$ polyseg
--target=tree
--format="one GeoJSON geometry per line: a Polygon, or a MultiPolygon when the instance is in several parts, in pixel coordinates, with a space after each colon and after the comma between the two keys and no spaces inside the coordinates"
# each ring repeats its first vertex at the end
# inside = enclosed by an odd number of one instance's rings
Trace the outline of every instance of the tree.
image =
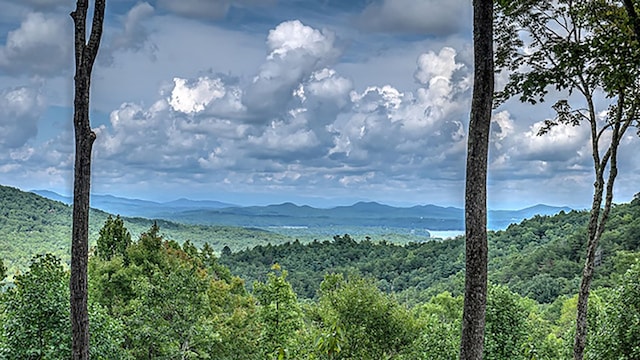
{"type": "Polygon", "coordinates": [[[615,0],[597,0],[580,2],[565,0],[552,2],[540,0],[524,0],[520,1],[500,1],[497,23],[498,63],[500,68],[511,72],[509,81],[498,97],[502,101],[516,95],[524,102],[534,104],[544,101],[550,87],[566,96],[553,105],[556,115],[555,119],[546,119],[538,134],[543,135],[559,125],[577,126],[585,122],[590,130],[591,153],[595,178],[592,203],[587,230],[586,255],[580,287],[576,318],[576,332],[574,344],[574,359],[579,360],[583,358],[587,335],[587,317],[588,299],[595,266],[595,258],[601,236],[604,231],[612,205],[614,184],[618,173],[617,160],[619,146],[628,128],[637,123],[640,115],[640,47],[634,44],[634,38],[624,6],[615,0]],[[609,100],[608,110],[604,111],[597,108],[596,98],[597,94],[604,94],[609,100]],[[578,94],[584,102],[585,108],[573,108],[570,103],[576,97],[568,98],[573,94],[578,94]]]}
{"type": "Polygon", "coordinates": [[[5,279],[7,270],[2,259],[0,259],[0,282],[4,280],[5,279]]]}
{"type": "Polygon", "coordinates": [[[623,275],[619,285],[613,290],[607,288],[607,298],[599,317],[599,324],[592,337],[593,341],[590,345],[591,358],[607,360],[628,360],[640,358],[640,288],[639,284],[640,276],[640,261],[636,261],[623,275]]]}
{"type": "Polygon", "coordinates": [[[460,356],[461,360],[482,359],[485,321],[487,285],[487,262],[488,252],[486,223],[487,225],[486,188],[489,134],[494,90],[493,33],[493,0],[473,0],[474,14],[474,81],[468,139],[465,198],[466,269],[465,288],[460,356]]]}
{"type": "Polygon", "coordinates": [[[27,273],[15,277],[15,286],[8,291],[5,302],[6,320],[4,328],[8,350],[6,358],[17,359],[41,359],[68,358],[70,354],[68,289],[67,284],[68,278],[61,265],[60,260],[51,254],[35,256],[27,273]]]}
{"type": "MultiPolygon", "coordinates": [[[[69,358],[71,354],[71,344],[69,294],[69,273],[63,269],[60,259],[50,254],[34,256],[27,272],[15,277],[15,286],[10,288],[4,296],[3,326],[6,348],[0,344],[0,358],[21,359],[56,359],[69,358]]],[[[103,308],[96,304],[91,304],[89,313],[92,323],[91,339],[92,345],[90,355],[103,360],[117,359],[128,359],[122,347],[122,324],[117,320],[109,316],[103,308]]]]}
{"type": "Polygon", "coordinates": [[[302,315],[297,302],[297,297],[290,284],[286,280],[287,272],[279,267],[276,263],[272,268],[273,272],[268,274],[266,283],[254,282],[254,294],[260,305],[258,315],[263,325],[260,341],[265,358],[283,359],[288,358],[296,358],[292,350],[295,344],[296,333],[302,328],[302,315]]]}
{"type": "Polygon", "coordinates": [[[387,359],[396,358],[409,352],[419,336],[419,330],[415,320],[406,308],[400,305],[395,298],[380,291],[373,282],[354,276],[344,281],[342,274],[328,274],[320,285],[319,314],[322,328],[321,349],[323,353],[337,359],[387,359]]]}
{"type": "Polygon", "coordinates": [[[89,359],[89,334],[87,269],[88,255],[88,235],[90,192],[91,158],[92,147],[96,137],[90,126],[89,111],[91,74],[101,41],[106,0],[95,0],[91,29],[88,42],[86,40],[86,25],[88,6],[88,0],[77,0],[75,10],[70,14],[74,22],[75,34],[75,72],[74,81],[75,85],[74,108],[75,155],[72,241],[72,250],[70,288],[70,295],[72,327],[72,359],[77,360],[89,359]]]}
{"type": "Polygon", "coordinates": [[[523,305],[519,296],[513,293],[506,286],[491,286],[488,292],[488,299],[486,319],[486,330],[484,354],[486,359],[492,360],[513,359],[525,359],[522,349],[527,333],[526,324],[528,313],[526,309],[523,305]]]}
{"type": "Polygon", "coordinates": [[[111,260],[112,257],[117,256],[126,256],[126,250],[129,245],[131,245],[131,235],[124,225],[123,221],[119,215],[114,219],[110,214],[104,224],[104,225],[100,231],[96,250],[97,256],[104,260],[111,260]]]}
{"type": "Polygon", "coordinates": [[[633,0],[624,0],[624,5],[630,21],[632,27],[636,37],[636,41],[640,43],[640,20],[638,17],[638,15],[634,5],[633,0]]]}

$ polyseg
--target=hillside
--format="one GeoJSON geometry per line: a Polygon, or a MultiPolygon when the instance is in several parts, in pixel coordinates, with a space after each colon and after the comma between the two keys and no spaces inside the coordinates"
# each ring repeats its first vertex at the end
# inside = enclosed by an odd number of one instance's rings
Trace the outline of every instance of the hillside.
{"type": "MultiPolygon", "coordinates": [[[[9,270],[9,274],[26,269],[33,255],[49,252],[61,257],[66,263],[69,259],[72,215],[72,207],[61,202],[51,200],[30,192],[24,192],[17,189],[0,185],[0,256],[9,270]]],[[[289,237],[258,229],[224,226],[188,225],[158,219],[158,223],[164,236],[180,243],[189,240],[198,246],[208,243],[218,252],[225,246],[238,250],[260,244],[270,243],[275,244],[290,241],[289,237]]],[[[90,244],[94,245],[100,230],[109,213],[94,209],[90,210],[90,244]]],[[[130,231],[134,239],[152,226],[153,220],[141,218],[124,218],[126,226],[130,231]]]]}
{"type": "MultiPolygon", "coordinates": [[[[246,279],[249,285],[255,280],[263,281],[272,264],[278,263],[289,272],[289,279],[297,294],[306,298],[314,298],[324,274],[333,272],[358,274],[376,279],[379,289],[389,292],[407,293],[406,298],[428,301],[431,296],[446,290],[456,294],[462,294],[464,279],[464,240],[460,237],[448,240],[400,245],[387,242],[383,237],[363,238],[365,237],[335,236],[333,241],[314,242],[307,244],[296,242],[273,246],[260,246],[235,253],[224,252],[220,261],[231,269],[234,274],[246,279]]],[[[537,216],[510,226],[506,230],[489,232],[489,278],[494,283],[508,285],[513,291],[543,303],[553,302],[559,295],[570,295],[577,291],[584,258],[585,225],[588,219],[588,211],[573,211],[552,216],[537,216]]],[[[631,203],[614,206],[608,228],[601,239],[595,285],[610,285],[613,274],[621,275],[633,257],[628,253],[640,251],[640,199],[631,203]]]]}

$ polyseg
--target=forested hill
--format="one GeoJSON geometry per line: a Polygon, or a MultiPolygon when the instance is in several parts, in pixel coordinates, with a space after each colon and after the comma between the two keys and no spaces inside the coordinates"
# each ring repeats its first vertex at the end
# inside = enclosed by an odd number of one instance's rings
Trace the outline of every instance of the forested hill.
{"type": "MultiPolygon", "coordinates": [[[[263,281],[273,263],[278,263],[290,273],[288,278],[297,294],[302,297],[313,298],[324,275],[331,272],[354,273],[376,279],[379,288],[389,292],[406,292],[406,298],[425,301],[431,296],[446,290],[459,295],[463,289],[464,275],[464,242],[461,237],[449,240],[407,244],[403,246],[392,244],[380,239],[354,239],[346,235],[334,237],[333,241],[314,242],[307,244],[295,242],[275,246],[271,245],[260,246],[234,253],[225,250],[220,260],[235,274],[246,280],[249,285],[255,280],[263,281]]],[[[519,224],[509,226],[505,231],[489,232],[489,277],[492,282],[509,286],[512,290],[541,302],[551,302],[561,295],[574,294],[577,290],[584,257],[585,228],[588,218],[588,212],[571,211],[553,216],[536,216],[519,224]]],[[[612,274],[621,274],[626,270],[633,256],[628,253],[640,251],[640,200],[636,199],[631,203],[614,206],[607,230],[603,235],[598,253],[595,285],[609,285],[612,274]]]]}
{"type": "MultiPolygon", "coordinates": [[[[70,256],[70,247],[72,216],[72,207],[61,202],[50,200],[33,193],[21,191],[15,188],[0,185],[0,255],[8,269],[8,274],[13,274],[18,270],[22,271],[27,269],[32,257],[37,254],[52,253],[67,262],[70,256]]],[[[163,235],[180,243],[189,240],[197,246],[201,246],[206,242],[219,252],[225,245],[237,250],[261,244],[273,243],[271,244],[283,243],[292,239],[285,236],[258,229],[248,229],[239,227],[188,225],[162,220],[157,220],[163,235]]],[[[100,210],[90,209],[90,244],[95,244],[99,231],[109,214],[100,210]]],[[[125,224],[134,238],[151,227],[153,220],[138,218],[124,218],[125,224]]]]}

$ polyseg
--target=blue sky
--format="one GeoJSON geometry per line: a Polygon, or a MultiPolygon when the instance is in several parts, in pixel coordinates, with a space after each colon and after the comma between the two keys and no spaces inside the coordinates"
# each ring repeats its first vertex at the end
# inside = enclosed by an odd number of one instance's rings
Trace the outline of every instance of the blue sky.
{"type": "MultiPolygon", "coordinates": [[[[178,198],[211,199],[241,204],[261,204],[285,202],[326,206],[369,200],[397,205],[432,204],[459,206],[463,205],[466,137],[472,84],[471,0],[400,0],[164,0],[150,1],[108,0],[105,32],[92,83],[92,124],[98,135],[94,150],[92,190],[96,193],[164,201],[178,198]]],[[[73,25],[69,14],[76,2],[65,0],[0,0],[0,184],[27,189],[48,189],[64,194],[71,194],[73,154],[72,115],[73,25]]],[[[538,203],[586,207],[590,204],[593,178],[587,128],[557,128],[545,137],[534,136],[542,121],[553,116],[549,102],[534,107],[511,101],[495,110],[491,138],[489,202],[491,208],[519,208],[538,203]]],[[[634,133],[623,141],[616,201],[627,202],[637,191],[640,160],[633,156],[639,143],[634,133]]]]}

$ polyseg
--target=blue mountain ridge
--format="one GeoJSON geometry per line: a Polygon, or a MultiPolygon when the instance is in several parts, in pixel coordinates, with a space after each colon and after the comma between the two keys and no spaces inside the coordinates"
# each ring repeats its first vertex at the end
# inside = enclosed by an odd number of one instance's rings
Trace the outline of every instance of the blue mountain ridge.
{"type": "MultiPolygon", "coordinates": [[[[375,202],[358,202],[349,206],[338,206],[331,208],[316,208],[306,205],[299,205],[289,202],[264,206],[241,206],[210,200],[192,200],[183,198],[163,203],[145,200],[124,198],[110,195],[92,195],[91,206],[107,212],[132,217],[157,218],[186,223],[212,225],[227,225],[257,227],[299,226],[308,227],[325,227],[348,226],[430,229],[435,230],[464,230],[464,209],[453,207],[443,207],[431,204],[408,207],[396,207],[375,202]]],[[[510,224],[538,215],[553,215],[562,211],[572,211],[570,207],[559,207],[540,204],[517,210],[490,210],[488,216],[488,229],[504,229],[510,224]]],[[[72,199],[47,190],[35,190],[31,191],[47,198],[70,204],[72,199]]]]}

